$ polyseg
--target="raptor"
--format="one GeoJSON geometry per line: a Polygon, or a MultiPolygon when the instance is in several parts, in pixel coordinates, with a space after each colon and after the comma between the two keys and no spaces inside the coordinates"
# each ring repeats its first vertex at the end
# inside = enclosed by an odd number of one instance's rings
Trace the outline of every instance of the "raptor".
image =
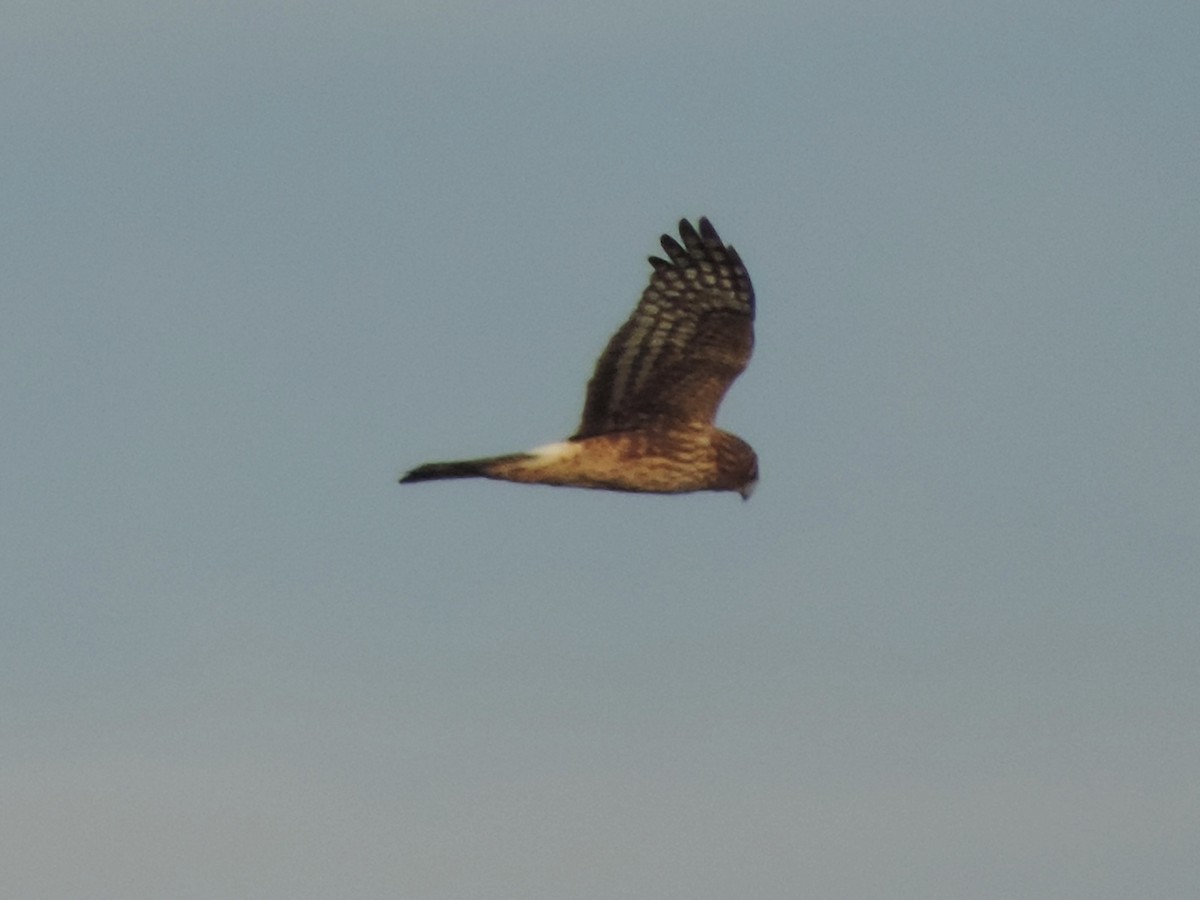
{"type": "Polygon", "coordinates": [[[423,464],[403,475],[401,483],[477,477],[516,482],[634,492],[672,494],[700,491],[734,491],[748,499],[759,477],[755,451],[742,439],[714,426],[717,408],[731,384],[747,365],[753,349],[754,293],[748,273],[734,247],[725,245],[708,219],[700,217],[697,228],[681,219],[678,239],[663,234],[660,242],[667,259],[652,255],[650,280],[631,316],[610,339],[588,384],[582,419],[576,432],[566,440],[518,453],[467,460],[423,464]]]}

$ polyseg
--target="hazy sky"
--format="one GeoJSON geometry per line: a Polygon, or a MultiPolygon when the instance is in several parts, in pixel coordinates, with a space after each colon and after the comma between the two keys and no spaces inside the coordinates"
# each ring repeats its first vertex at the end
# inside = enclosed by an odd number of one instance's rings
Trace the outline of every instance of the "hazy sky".
{"type": "Polygon", "coordinates": [[[0,34],[3,326],[0,330],[0,869],[7,893],[35,900],[382,898],[485,900],[898,900],[1195,898],[1200,870],[1200,5],[1183,2],[609,2],[44,2],[7,4],[0,34]],[[522,450],[571,433],[595,357],[638,298],[659,234],[703,213],[743,255],[760,298],[756,358],[726,400],[719,422],[757,447],[764,476],[751,503],[730,494],[648,497],[465,481],[398,487],[395,476],[421,461],[522,450]]]}

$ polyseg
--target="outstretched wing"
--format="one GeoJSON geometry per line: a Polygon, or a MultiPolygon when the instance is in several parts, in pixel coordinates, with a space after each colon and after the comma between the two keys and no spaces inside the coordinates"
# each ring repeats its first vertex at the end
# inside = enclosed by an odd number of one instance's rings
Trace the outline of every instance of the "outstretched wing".
{"type": "Polygon", "coordinates": [[[724,245],[707,218],[700,218],[698,233],[686,219],[678,223],[683,245],[665,234],[660,242],[669,259],[649,257],[653,270],[649,283],[631,317],[617,330],[599,359],[588,389],[578,438],[663,421],[711,423],[728,387],[747,365],[753,348],[754,297],[751,281],[735,249],[724,245]]]}

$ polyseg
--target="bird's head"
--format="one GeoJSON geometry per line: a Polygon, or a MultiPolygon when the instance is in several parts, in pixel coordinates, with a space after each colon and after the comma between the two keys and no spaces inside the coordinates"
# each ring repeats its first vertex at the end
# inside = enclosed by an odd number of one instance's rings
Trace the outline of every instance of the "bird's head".
{"type": "Polygon", "coordinates": [[[743,500],[748,500],[756,487],[759,477],[758,459],[756,453],[746,442],[734,435],[722,431],[717,445],[720,476],[720,489],[736,491],[742,496],[743,500]]]}
{"type": "Polygon", "coordinates": [[[749,500],[755,489],[758,483],[759,478],[757,458],[751,450],[751,464],[745,476],[745,479],[737,490],[744,501],[749,500]]]}

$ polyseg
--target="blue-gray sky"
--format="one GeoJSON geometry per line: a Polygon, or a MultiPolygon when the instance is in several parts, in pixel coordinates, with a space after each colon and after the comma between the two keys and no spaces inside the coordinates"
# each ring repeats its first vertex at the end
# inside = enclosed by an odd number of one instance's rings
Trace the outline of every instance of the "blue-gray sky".
{"type": "Polygon", "coordinates": [[[0,494],[0,871],[12,896],[77,900],[253,898],[687,898],[1190,898],[1200,882],[1200,104],[1200,6],[1167,2],[780,2],[62,3],[11,4],[0,33],[3,162],[0,494]],[[743,255],[759,293],[758,348],[719,419],[758,448],[764,477],[755,496],[642,497],[475,482],[396,486],[395,476],[420,461],[521,450],[571,433],[594,358],[638,298],[659,233],[704,213],[743,255]]]}

